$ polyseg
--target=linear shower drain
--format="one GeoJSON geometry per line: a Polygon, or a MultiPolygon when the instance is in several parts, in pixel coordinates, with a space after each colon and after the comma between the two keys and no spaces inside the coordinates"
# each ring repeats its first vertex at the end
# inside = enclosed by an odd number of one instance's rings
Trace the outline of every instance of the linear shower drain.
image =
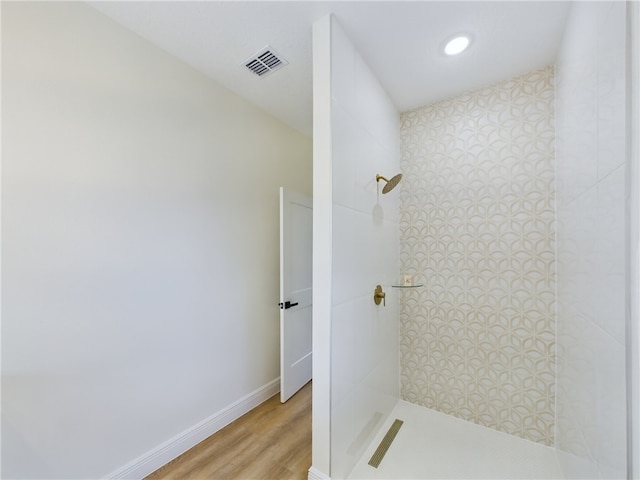
{"type": "Polygon", "coordinates": [[[368,463],[372,467],[378,468],[380,464],[395,438],[400,428],[403,424],[403,420],[396,419],[393,423],[384,437],[368,463]]]}

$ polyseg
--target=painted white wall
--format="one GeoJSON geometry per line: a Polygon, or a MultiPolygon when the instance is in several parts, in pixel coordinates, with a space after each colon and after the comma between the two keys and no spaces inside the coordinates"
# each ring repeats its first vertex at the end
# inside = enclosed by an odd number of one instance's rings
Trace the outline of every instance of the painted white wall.
{"type": "Polygon", "coordinates": [[[323,237],[315,245],[317,259],[325,262],[323,277],[314,279],[316,322],[325,322],[324,334],[331,339],[331,347],[319,360],[324,373],[330,376],[331,399],[330,410],[330,478],[346,478],[376,432],[399,398],[399,296],[390,285],[399,283],[398,190],[383,196],[379,193],[375,178],[377,173],[389,178],[399,172],[399,113],[334,16],[316,24],[317,39],[322,45],[314,44],[314,54],[323,55],[325,71],[314,71],[314,82],[323,81],[325,85],[316,87],[318,96],[326,103],[316,107],[315,117],[325,130],[314,137],[315,142],[325,142],[316,151],[320,156],[314,157],[314,191],[331,191],[331,196],[314,197],[314,215],[324,223],[315,226],[316,238],[323,237]],[[386,293],[386,306],[373,304],[373,290],[380,283],[386,293]],[[328,227],[331,232],[331,239],[325,238],[328,227]]]}
{"type": "Polygon", "coordinates": [[[2,7],[2,235],[3,246],[2,285],[2,453],[4,478],[94,478],[105,476],[279,377],[278,254],[278,187],[282,185],[305,193],[311,193],[311,141],[82,3],[50,3],[5,3],[2,7]]]}
{"type": "Polygon", "coordinates": [[[574,2],[557,64],[557,249],[558,347],[556,444],[561,462],[568,478],[624,478],[626,465],[625,292],[625,271],[629,262],[626,252],[627,220],[625,206],[626,174],[625,135],[625,85],[626,35],[625,2],[574,2]]]}

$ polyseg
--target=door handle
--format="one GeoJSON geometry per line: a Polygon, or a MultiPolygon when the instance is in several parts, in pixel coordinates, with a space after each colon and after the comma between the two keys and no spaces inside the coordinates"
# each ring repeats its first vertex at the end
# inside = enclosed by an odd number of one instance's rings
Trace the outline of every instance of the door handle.
{"type": "Polygon", "coordinates": [[[283,305],[282,301],[279,305],[281,309],[288,309],[292,307],[296,306],[300,303],[296,302],[297,303],[291,303],[290,301],[285,301],[283,305]]]}

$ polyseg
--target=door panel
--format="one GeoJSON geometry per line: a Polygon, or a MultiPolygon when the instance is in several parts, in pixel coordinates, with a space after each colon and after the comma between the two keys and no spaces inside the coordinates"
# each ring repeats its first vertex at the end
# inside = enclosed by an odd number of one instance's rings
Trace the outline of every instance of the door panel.
{"type": "Polygon", "coordinates": [[[312,313],[311,305],[312,291],[312,200],[308,196],[281,188],[280,193],[280,303],[281,307],[280,320],[281,352],[281,401],[284,402],[294,394],[311,379],[312,361],[311,323],[312,313]]]}

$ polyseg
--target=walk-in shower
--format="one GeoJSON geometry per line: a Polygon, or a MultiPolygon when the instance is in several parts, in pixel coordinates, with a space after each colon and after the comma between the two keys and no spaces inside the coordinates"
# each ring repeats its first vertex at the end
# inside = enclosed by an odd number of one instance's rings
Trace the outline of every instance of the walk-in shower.
{"type": "Polygon", "coordinates": [[[313,204],[316,217],[314,279],[314,306],[326,321],[314,323],[314,355],[319,368],[314,371],[314,474],[340,478],[625,478],[626,467],[625,288],[625,163],[625,45],[626,6],[624,2],[573,4],[555,60],[494,83],[398,114],[335,17],[323,19],[313,28],[317,63],[331,67],[314,77],[318,102],[324,98],[331,107],[314,113],[319,128],[313,142],[332,145],[332,149],[319,150],[313,166],[318,188],[327,187],[333,195],[313,204]],[[370,180],[376,171],[403,171],[402,183],[375,175],[396,191],[380,205],[370,180]],[[395,419],[404,422],[375,468],[368,463],[395,419]],[[371,290],[378,284],[386,293],[385,302],[371,303],[371,290]],[[367,104],[350,101],[367,89],[367,104]],[[344,182],[343,171],[353,175],[353,182],[344,182]],[[413,285],[402,285],[405,275],[413,279],[413,285]],[[332,233],[330,239],[322,236],[323,227],[332,233]],[[341,182],[331,183],[334,169],[341,182]],[[361,159],[345,153],[359,150],[361,159]],[[373,206],[384,211],[372,216],[373,206]]]}

